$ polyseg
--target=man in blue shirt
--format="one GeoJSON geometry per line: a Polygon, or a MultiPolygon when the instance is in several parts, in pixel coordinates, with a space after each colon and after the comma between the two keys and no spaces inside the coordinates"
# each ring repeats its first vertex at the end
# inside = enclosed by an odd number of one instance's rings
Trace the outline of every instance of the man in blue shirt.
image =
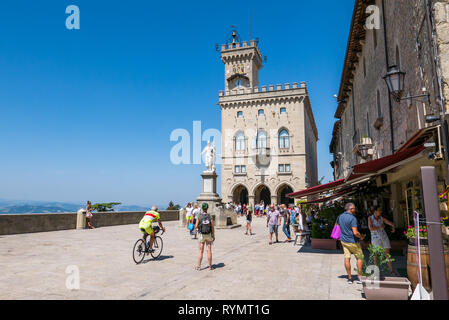
{"type": "Polygon", "coordinates": [[[365,237],[365,235],[361,235],[358,230],[358,226],[356,217],[354,216],[356,208],[353,203],[347,203],[345,206],[345,212],[338,217],[337,223],[340,227],[341,231],[341,235],[340,239],[344,252],[344,262],[346,270],[348,274],[348,283],[352,284],[353,282],[351,272],[351,262],[350,264],[351,255],[355,256],[357,260],[357,266],[359,277],[359,279],[355,282],[359,284],[361,283],[360,278],[362,271],[364,257],[362,249],[359,240],[363,240],[365,237]]]}

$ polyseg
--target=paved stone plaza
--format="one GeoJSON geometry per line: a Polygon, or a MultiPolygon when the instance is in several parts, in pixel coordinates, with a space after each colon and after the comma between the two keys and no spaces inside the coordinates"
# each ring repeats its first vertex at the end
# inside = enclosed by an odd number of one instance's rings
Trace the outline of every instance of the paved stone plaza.
{"type": "MultiPolygon", "coordinates": [[[[164,249],[160,260],[155,261],[149,258],[139,265],[135,264],[132,258],[132,248],[140,233],[136,225],[98,228],[94,230],[74,230],[4,236],[0,236],[0,299],[243,299],[247,300],[288,299],[362,299],[362,285],[346,283],[342,252],[315,252],[308,247],[295,246],[291,243],[280,243],[269,246],[265,218],[254,218],[253,227],[254,236],[245,236],[243,227],[230,230],[217,230],[213,251],[215,270],[207,270],[207,256],[203,260],[203,271],[195,271],[198,243],[190,238],[187,231],[179,226],[179,222],[166,222],[167,233],[163,235],[164,249]],[[71,265],[78,265],[80,274],[80,290],[67,290],[66,285],[66,268],[71,265]]],[[[280,233],[280,241],[285,240],[285,236],[280,233]]],[[[244,219],[239,217],[239,223],[244,224],[244,219]]]]}

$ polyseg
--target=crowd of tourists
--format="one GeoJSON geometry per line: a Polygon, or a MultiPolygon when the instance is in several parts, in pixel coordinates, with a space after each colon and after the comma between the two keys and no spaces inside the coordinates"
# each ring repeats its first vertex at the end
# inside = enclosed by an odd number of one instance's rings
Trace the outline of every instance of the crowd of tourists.
{"type": "MultiPolygon", "coordinates": [[[[307,235],[313,218],[318,218],[317,213],[313,212],[307,216],[301,206],[289,205],[266,205],[262,202],[256,206],[258,210],[252,211],[252,206],[248,204],[227,204],[228,209],[232,207],[239,216],[245,217],[246,223],[245,235],[253,235],[251,227],[253,216],[265,218],[269,236],[269,245],[279,241],[279,228],[282,224],[282,230],[286,237],[285,243],[292,241],[291,227],[296,234],[307,235]]],[[[354,280],[352,276],[350,259],[354,254],[357,264],[358,277],[355,281],[359,284],[365,256],[360,243],[366,236],[359,232],[359,224],[355,215],[356,207],[354,203],[347,203],[342,214],[338,216],[335,227],[339,228],[339,239],[343,248],[344,256],[344,265],[348,275],[348,283],[352,284],[354,280]]],[[[197,270],[201,270],[201,263],[203,258],[204,248],[207,248],[207,256],[210,270],[213,270],[212,259],[212,245],[215,240],[215,228],[213,220],[208,211],[208,203],[201,204],[201,210],[197,203],[188,203],[185,209],[187,225],[190,235],[199,240],[199,248],[197,270]]],[[[395,233],[395,227],[394,223],[383,217],[381,206],[372,207],[371,214],[368,218],[368,226],[371,233],[372,244],[383,247],[388,255],[391,248],[389,239],[385,231],[387,224],[395,233]]],[[[154,234],[151,228],[151,223],[156,220],[165,233],[165,229],[161,223],[157,207],[156,206],[144,216],[138,227],[144,234],[144,240],[149,235],[151,236],[150,249],[151,251],[154,234]]],[[[390,273],[397,275],[389,261],[390,273]]],[[[299,244],[304,244],[304,237],[299,244]]]]}

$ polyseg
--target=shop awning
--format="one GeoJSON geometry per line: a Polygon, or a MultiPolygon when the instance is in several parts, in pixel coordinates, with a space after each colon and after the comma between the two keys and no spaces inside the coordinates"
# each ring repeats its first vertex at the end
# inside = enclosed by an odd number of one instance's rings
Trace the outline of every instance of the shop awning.
{"type": "Polygon", "coordinates": [[[304,202],[304,204],[305,204],[324,203],[325,202],[332,200],[347,194],[353,191],[353,189],[351,188],[346,188],[345,190],[341,190],[328,197],[312,200],[313,201],[304,202]]]}
{"type": "Polygon", "coordinates": [[[293,198],[301,198],[312,195],[328,191],[344,184],[345,180],[346,179],[341,179],[325,184],[316,186],[306,189],[293,193],[287,195],[288,197],[293,198]]]}
{"type": "Polygon", "coordinates": [[[402,146],[398,151],[399,152],[405,151],[405,150],[416,146],[421,145],[428,141],[434,134],[436,130],[440,128],[440,124],[436,126],[428,127],[429,128],[424,128],[420,130],[402,146]]]}
{"type": "Polygon", "coordinates": [[[384,172],[388,171],[396,167],[404,164],[415,159],[425,148],[422,144],[414,147],[410,147],[401,151],[399,151],[392,155],[384,157],[379,159],[356,165],[353,167],[349,176],[346,180],[347,183],[361,179],[367,178],[370,176],[380,174],[384,172]]]}

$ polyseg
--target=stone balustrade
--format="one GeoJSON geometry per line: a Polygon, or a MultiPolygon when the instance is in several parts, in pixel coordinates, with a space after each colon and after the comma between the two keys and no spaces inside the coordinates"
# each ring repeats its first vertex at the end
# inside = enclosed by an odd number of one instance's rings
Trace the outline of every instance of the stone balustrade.
{"type": "MultiPolygon", "coordinates": [[[[28,233],[67,230],[80,228],[80,221],[77,227],[77,213],[44,213],[42,214],[34,213],[32,214],[0,214],[0,235],[4,235],[28,233]]],[[[95,227],[101,227],[121,225],[132,224],[137,224],[146,212],[105,212],[97,213],[93,212],[92,223],[95,227]]],[[[175,210],[173,211],[160,211],[161,221],[177,221],[179,218],[179,212],[175,210]]],[[[82,222],[82,228],[87,224],[82,222]]],[[[82,218],[85,222],[85,213],[82,218]]]]}

